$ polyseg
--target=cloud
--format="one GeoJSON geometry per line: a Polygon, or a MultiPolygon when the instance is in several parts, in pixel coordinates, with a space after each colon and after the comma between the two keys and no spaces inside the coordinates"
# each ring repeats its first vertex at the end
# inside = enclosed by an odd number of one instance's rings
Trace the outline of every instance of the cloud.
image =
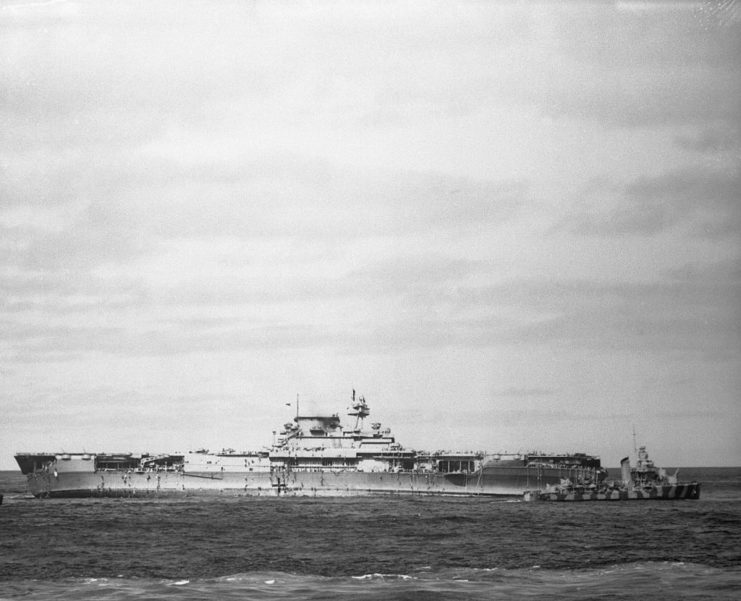
{"type": "Polygon", "coordinates": [[[727,416],[724,412],[716,411],[710,411],[706,408],[694,410],[678,410],[658,411],[652,412],[653,416],[663,419],[672,420],[685,419],[696,420],[700,419],[711,420],[715,418],[727,416]]]}
{"type": "Polygon", "coordinates": [[[579,198],[572,210],[557,227],[579,235],[600,236],[632,235],[649,236],[674,228],[682,228],[693,236],[708,238],[736,238],[741,231],[741,206],[738,202],[738,191],[741,185],[740,170],[736,168],[729,170],[697,165],[650,176],[642,176],[626,183],[620,184],[601,178],[591,181],[579,194],[579,198]]]}
{"type": "MultiPolygon", "coordinates": [[[[363,252],[357,268],[347,254],[366,237],[386,236],[391,247],[430,229],[450,235],[490,232],[520,215],[524,200],[520,185],[418,174],[398,174],[389,180],[308,163],[283,163],[279,173],[306,188],[300,206],[312,214],[287,229],[274,218],[299,207],[277,193],[276,213],[238,204],[210,204],[211,216],[197,203],[187,202],[159,205],[157,215],[146,211],[146,203],[127,205],[124,201],[88,206],[60,232],[29,229],[15,241],[24,251],[7,254],[5,311],[17,316],[5,326],[6,356],[16,362],[51,361],[99,353],[115,356],[158,356],[197,352],[223,352],[265,348],[362,348],[385,352],[406,348],[546,344],[611,350],[642,349],[733,353],[739,333],[728,325],[736,315],[725,301],[738,295],[738,280],[723,279],[723,269],[713,286],[704,288],[687,278],[696,272],[675,270],[670,281],[648,283],[515,279],[495,285],[497,260],[469,259],[451,249],[426,255],[401,247],[372,259],[363,252]],[[131,271],[138,260],[145,271],[172,250],[175,268],[164,281],[131,271]],[[442,218],[450,195],[467,198],[478,218],[442,218]],[[315,213],[333,209],[335,201],[344,211],[339,222],[315,226],[315,213]],[[365,178],[364,194],[342,206],[341,200],[354,177],[365,178]],[[254,253],[253,238],[267,237],[265,257],[254,253]],[[289,239],[286,257],[279,259],[282,239],[289,239]],[[301,244],[300,230],[313,240],[308,246],[301,244]],[[492,212],[481,217],[480,206],[492,206],[492,212]],[[358,218],[354,211],[369,211],[367,219],[358,218]],[[265,259],[276,261],[266,272],[265,259]],[[215,241],[234,239],[222,247],[215,241]],[[372,226],[374,213],[381,219],[372,226]]],[[[702,170],[636,179],[619,190],[638,215],[635,224],[603,211],[599,222],[579,214],[577,233],[649,232],[711,218],[713,210],[727,220],[734,208],[727,200],[737,181],[702,170]],[[712,202],[696,204],[694,195],[702,193],[712,202]],[[645,226],[658,213],[661,225],[645,226]],[[671,201],[675,211],[662,213],[671,201]]],[[[184,182],[206,180],[209,189],[260,186],[269,191],[270,161],[242,173],[229,167],[182,175],[184,182]]],[[[161,172],[167,182],[180,167],[164,164],[161,172]]]]}
{"type": "Polygon", "coordinates": [[[100,353],[123,356],[143,356],[269,348],[304,348],[365,349],[383,353],[402,349],[445,347],[494,347],[504,345],[549,345],[610,351],[687,352],[731,357],[739,352],[739,312],[735,300],[741,292],[738,263],[729,259],[715,264],[697,263],[672,269],[654,281],[621,281],[562,278],[518,278],[498,281],[495,262],[465,259],[443,254],[396,254],[393,258],[376,260],[353,270],[345,263],[340,273],[330,270],[321,276],[311,265],[305,274],[239,276],[242,281],[236,283],[228,270],[219,276],[155,287],[140,280],[83,276],[76,278],[19,275],[4,278],[10,292],[4,301],[6,320],[3,330],[7,358],[19,361],[57,359],[60,354],[100,353]]]}
{"type": "Polygon", "coordinates": [[[713,291],[713,294],[721,294],[724,286],[734,286],[741,283],[741,261],[735,257],[710,263],[706,263],[696,260],[686,264],[676,266],[666,271],[666,276],[669,281],[676,281],[682,284],[695,285],[713,291]]]}
{"type": "Polygon", "coordinates": [[[219,352],[257,348],[300,348],[310,346],[344,346],[359,338],[377,347],[405,341],[396,335],[370,325],[377,319],[396,327],[394,319],[410,311],[417,315],[436,308],[435,294],[481,271],[483,267],[475,262],[457,261],[442,255],[438,257],[409,258],[349,272],[340,277],[319,278],[310,272],[302,277],[260,279],[236,284],[232,277],[211,280],[211,286],[204,286],[203,280],[152,290],[137,279],[98,277],[84,272],[75,277],[65,273],[5,275],[4,282],[9,293],[2,301],[7,319],[2,329],[8,358],[19,361],[57,359],[61,354],[102,353],[118,355],[156,355],[214,351],[219,352]],[[393,312],[384,319],[380,316],[385,309],[393,312]]]}
{"type": "Polygon", "coordinates": [[[718,120],[733,126],[741,119],[741,107],[736,100],[741,94],[741,70],[735,57],[741,52],[741,22],[736,19],[723,24],[703,22],[693,10],[679,11],[675,5],[654,11],[617,11],[610,5],[586,7],[576,17],[572,10],[555,11],[558,34],[556,41],[558,67],[547,72],[540,106],[550,114],[595,119],[602,123],[629,128],[662,125],[712,122],[718,120]]]}
{"type": "Polygon", "coordinates": [[[147,300],[148,292],[141,282],[135,278],[121,277],[98,277],[85,270],[51,269],[44,266],[40,270],[8,271],[0,276],[0,288],[5,292],[0,298],[0,309],[6,313],[26,313],[62,316],[76,313],[103,312],[121,310],[142,305],[147,300]]]}
{"type": "Polygon", "coordinates": [[[648,283],[601,283],[580,281],[527,284],[511,287],[518,292],[509,301],[522,304],[551,317],[518,327],[509,333],[510,340],[543,344],[555,343],[575,348],[592,348],[596,350],[626,350],[636,352],[670,352],[681,351],[738,358],[741,333],[738,324],[739,311],[732,300],[741,292],[741,283],[738,279],[707,285],[705,281],[686,279],[682,281],[665,280],[648,283]]]}
{"type": "Polygon", "coordinates": [[[741,147],[741,133],[738,126],[735,127],[731,126],[722,128],[714,127],[703,127],[697,133],[691,134],[680,134],[675,139],[675,143],[681,148],[693,151],[699,153],[723,153],[729,151],[736,151],[736,156],[738,156],[738,152],[741,147]]]}
{"type": "Polygon", "coordinates": [[[556,391],[555,389],[531,387],[511,387],[505,389],[494,391],[490,394],[497,396],[516,398],[529,397],[541,397],[552,396],[556,391]]]}
{"type": "Polygon", "coordinates": [[[433,173],[362,171],[289,157],[269,157],[236,165],[230,162],[192,166],[162,159],[149,161],[115,161],[105,155],[87,164],[75,158],[47,168],[47,178],[36,178],[33,166],[0,187],[7,200],[0,217],[6,235],[0,249],[8,262],[24,269],[91,269],[104,264],[122,264],[165,252],[164,244],[189,238],[247,239],[292,238],[297,245],[321,242],[341,246],[353,239],[381,236],[428,235],[430,230],[461,235],[497,228],[513,218],[527,198],[527,186],[521,182],[476,180],[433,173]],[[74,187],[61,195],[49,179],[62,182],[70,172],[75,172],[74,187]]]}
{"type": "Polygon", "coordinates": [[[725,262],[709,270],[717,275],[711,279],[707,274],[698,276],[692,268],[685,272],[673,272],[653,282],[626,282],[564,279],[510,280],[497,285],[458,286],[454,294],[441,291],[437,294],[435,309],[427,313],[427,320],[405,320],[389,330],[408,341],[485,346],[492,345],[554,345],[560,348],[661,353],[686,352],[738,358],[741,336],[738,324],[741,317],[735,300],[741,292],[737,263],[725,262]]]}

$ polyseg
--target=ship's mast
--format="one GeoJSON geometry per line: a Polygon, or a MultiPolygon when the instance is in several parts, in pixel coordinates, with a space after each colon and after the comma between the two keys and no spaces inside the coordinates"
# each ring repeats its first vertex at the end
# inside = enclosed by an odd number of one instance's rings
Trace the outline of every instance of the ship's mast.
{"type": "Polygon", "coordinates": [[[353,388],[352,395],[352,407],[353,411],[348,412],[348,416],[355,416],[356,420],[355,424],[354,431],[358,431],[363,419],[368,416],[370,412],[367,404],[362,394],[356,402],[356,392],[353,388]]]}

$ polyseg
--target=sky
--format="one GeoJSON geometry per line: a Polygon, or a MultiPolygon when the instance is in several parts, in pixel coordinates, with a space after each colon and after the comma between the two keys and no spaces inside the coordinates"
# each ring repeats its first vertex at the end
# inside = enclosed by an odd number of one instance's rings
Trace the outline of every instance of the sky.
{"type": "Polygon", "coordinates": [[[372,413],[406,448],[456,450],[590,452],[612,467],[642,443],[662,466],[741,465],[741,6],[732,2],[642,2],[502,3],[467,1],[122,2],[1,0],[0,22],[0,469],[14,469],[17,451],[167,452],[201,448],[260,449],[272,442],[272,432],[293,418],[297,394],[302,412],[346,413],[353,389],[366,397],[372,413]]]}

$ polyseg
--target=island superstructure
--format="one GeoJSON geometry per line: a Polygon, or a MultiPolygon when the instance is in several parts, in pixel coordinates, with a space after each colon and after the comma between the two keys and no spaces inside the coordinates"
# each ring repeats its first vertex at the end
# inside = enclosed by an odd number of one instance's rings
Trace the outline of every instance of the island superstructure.
{"type": "Polygon", "coordinates": [[[383,494],[519,496],[526,490],[558,484],[565,479],[599,483],[607,476],[598,457],[582,453],[488,453],[481,451],[419,451],[405,448],[397,442],[389,429],[376,422],[364,428],[370,410],[365,398],[353,392],[349,414],[352,424],[343,427],[338,414],[298,415],[284,426],[270,448],[252,452],[237,452],[231,449],[213,453],[203,449],[180,454],[84,453],[18,453],[14,456],[22,472],[27,476],[29,492],[38,497],[131,496],[200,494],[313,496],[353,496],[383,494]]]}

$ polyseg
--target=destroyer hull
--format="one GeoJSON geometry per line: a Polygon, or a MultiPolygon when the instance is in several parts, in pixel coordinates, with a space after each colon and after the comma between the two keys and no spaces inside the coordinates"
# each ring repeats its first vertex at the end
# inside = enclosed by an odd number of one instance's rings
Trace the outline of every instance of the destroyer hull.
{"type": "Polygon", "coordinates": [[[554,492],[542,491],[529,491],[525,493],[525,501],[575,502],[598,501],[670,500],[689,499],[699,499],[701,484],[694,482],[673,485],[659,485],[645,489],[620,489],[608,491],[558,491],[554,492]]]}
{"type": "Polygon", "coordinates": [[[560,476],[555,471],[546,478],[536,473],[528,474],[526,468],[513,468],[509,474],[501,468],[495,473],[451,474],[407,472],[284,471],[264,472],[154,472],[150,473],[111,471],[57,473],[41,471],[28,474],[28,490],[36,497],[68,498],[79,497],[138,497],[215,495],[238,496],[318,496],[418,495],[501,496],[521,496],[526,489],[539,484],[558,483],[560,476]]]}

